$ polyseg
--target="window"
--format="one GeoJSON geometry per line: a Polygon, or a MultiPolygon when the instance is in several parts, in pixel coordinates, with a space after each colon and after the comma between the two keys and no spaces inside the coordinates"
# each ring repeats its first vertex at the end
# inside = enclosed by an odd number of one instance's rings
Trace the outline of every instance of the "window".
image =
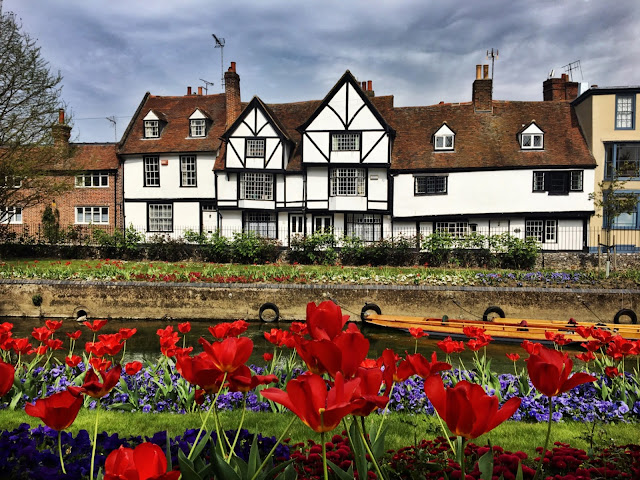
{"type": "Polygon", "coordinates": [[[414,179],[414,195],[426,195],[447,194],[447,176],[416,176],[414,179]]]}
{"type": "Polygon", "coordinates": [[[605,146],[605,179],[612,179],[615,173],[618,177],[627,178],[636,178],[640,177],[640,143],[607,143],[605,146]]]}
{"type": "Polygon", "coordinates": [[[331,151],[358,151],[360,148],[360,133],[334,133],[331,137],[331,151]]]}
{"type": "Polygon", "coordinates": [[[304,215],[290,215],[290,231],[291,235],[300,235],[304,234],[304,215]]]}
{"type": "Polygon", "coordinates": [[[543,149],[543,134],[521,134],[521,149],[543,149]]]}
{"type": "Polygon", "coordinates": [[[16,188],[20,188],[22,185],[22,180],[20,177],[10,176],[5,176],[4,178],[0,178],[0,187],[16,188]]]}
{"type": "Polygon", "coordinates": [[[525,223],[525,237],[532,237],[543,243],[557,243],[557,220],[527,220],[525,223]]]}
{"type": "Polygon", "coordinates": [[[148,230],[151,232],[169,232],[173,230],[173,219],[172,204],[148,204],[148,220],[149,226],[148,230]]]}
{"type": "Polygon", "coordinates": [[[144,159],[144,186],[160,186],[159,163],[159,157],[155,156],[145,156],[144,159]]]}
{"type": "Polygon", "coordinates": [[[454,135],[440,135],[435,137],[435,150],[453,150],[454,146],[454,135]]]}
{"type": "Polygon", "coordinates": [[[338,168],[331,170],[330,181],[330,196],[365,196],[365,182],[366,180],[365,169],[359,168],[338,168]]]}
{"type": "Polygon", "coordinates": [[[109,187],[109,177],[108,173],[104,172],[91,172],[76,176],[75,183],[76,188],[84,187],[109,187]]]}
{"type": "Polygon", "coordinates": [[[196,156],[190,155],[186,156],[180,156],[180,166],[181,172],[180,183],[181,187],[193,187],[197,186],[196,167],[196,156]]]}
{"type": "Polygon", "coordinates": [[[265,212],[247,212],[245,215],[245,232],[253,232],[260,236],[268,238],[276,238],[276,226],[275,213],[265,212]]]}
{"type": "Polygon", "coordinates": [[[635,99],[635,95],[616,95],[616,110],[615,129],[634,129],[634,121],[635,99]]]}
{"type": "Polygon", "coordinates": [[[567,194],[571,191],[583,191],[583,170],[576,170],[574,171],[548,171],[544,172],[540,171],[533,172],[533,192],[546,192],[557,195],[567,194]]]}
{"type": "Polygon", "coordinates": [[[17,224],[22,224],[23,220],[22,215],[22,207],[0,207],[0,223],[17,224]]]}
{"type": "Polygon", "coordinates": [[[248,173],[242,173],[240,179],[240,198],[248,200],[273,200],[273,174],[257,173],[248,173]]]}
{"type": "Polygon", "coordinates": [[[206,126],[205,119],[190,119],[190,137],[204,137],[206,134],[206,126]]]}
{"type": "Polygon", "coordinates": [[[246,147],[247,157],[258,157],[260,158],[265,156],[265,139],[247,139],[247,143],[246,147]]]}
{"type": "Polygon", "coordinates": [[[145,138],[159,138],[159,120],[144,120],[144,134],[145,138]]]}
{"type": "Polygon", "coordinates": [[[442,233],[448,233],[453,236],[458,237],[462,237],[468,235],[470,230],[468,222],[436,222],[434,231],[442,233]]]}
{"type": "Polygon", "coordinates": [[[366,242],[380,241],[382,237],[382,226],[381,215],[369,214],[348,214],[346,217],[346,232],[347,236],[354,236],[366,242]]]}
{"type": "Polygon", "coordinates": [[[76,207],[76,224],[109,224],[109,207],[76,207]]]}

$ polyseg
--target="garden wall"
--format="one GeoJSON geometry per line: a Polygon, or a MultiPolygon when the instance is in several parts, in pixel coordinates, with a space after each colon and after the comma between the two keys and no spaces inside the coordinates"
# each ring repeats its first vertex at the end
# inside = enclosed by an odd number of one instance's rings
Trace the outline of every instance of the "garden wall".
{"type": "Polygon", "coordinates": [[[41,316],[47,318],[75,318],[84,311],[89,318],[148,319],[211,319],[232,320],[243,318],[249,321],[257,320],[260,306],[266,302],[272,302],[278,305],[283,320],[300,320],[305,318],[306,303],[332,299],[343,307],[344,312],[357,319],[365,302],[372,302],[379,305],[385,314],[400,314],[421,316],[475,319],[489,306],[496,305],[502,307],[508,317],[560,320],[611,321],[615,313],[623,307],[640,311],[640,290],[615,290],[523,287],[515,288],[481,287],[397,286],[378,285],[364,286],[339,285],[245,284],[195,284],[173,283],[153,284],[142,282],[91,282],[36,280],[28,281],[0,280],[0,316],[41,316]],[[41,307],[35,307],[32,299],[35,294],[42,297],[41,307]]]}

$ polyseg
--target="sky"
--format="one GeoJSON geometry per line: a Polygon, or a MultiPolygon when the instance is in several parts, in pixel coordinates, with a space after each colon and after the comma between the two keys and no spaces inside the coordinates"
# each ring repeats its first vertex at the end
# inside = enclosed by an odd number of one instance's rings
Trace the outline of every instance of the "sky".
{"type": "Polygon", "coordinates": [[[221,93],[221,59],[225,69],[235,60],[240,80],[242,101],[249,101],[255,94],[268,104],[322,99],[348,69],[359,81],[372,80],[375,95],[393,95],[395,107],[470,101],[476,64],[488,64],[487,50],[499,51],[494,67],[494,100],[542,100],[542,83],[554,69],[554,77],[559,77],[570,63],[578,61],[580,68],[572,71],[572,80],[600,86],[640,85],[640,2],[636,0],[539,0],[531,3],[518,0],[247,0],[153,0],[0,0],[4,12],[14,12],[22,22],[23,30],[38,41],[42,55],[63,77],[62,95],[73,120],[72,142],[111,142],[119,140],[147,90],[155,95],[185,95],[188,87],[208,86],[208,93],[221,93]],[[225,41],[224,49],[216,48],[212,33],[225,41]]]}

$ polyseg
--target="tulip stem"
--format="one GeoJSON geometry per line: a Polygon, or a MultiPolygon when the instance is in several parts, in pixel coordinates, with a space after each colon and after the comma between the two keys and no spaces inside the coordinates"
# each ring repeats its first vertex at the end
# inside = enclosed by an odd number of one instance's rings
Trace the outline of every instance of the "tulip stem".
{"type": "Polygon", "coordinates": [[[237,429],[233,444],[230,448],[229,454],[227,458],[227,464],[231,459],[231,458],[234,453],[235,447],[237,443],[242,426],[245,418],[246,406],[246,392],[243,396],[243,408],[240,423],[237,429]]]}
{"type": "Polygon", "coordinates": [[[95,451],[96,453],[97,439],[98,428],[99,412],[100,401],[99,397],[96,401],[96,411],[95,424],[93,442],[92,448],[92,452],[90,464],[90,480],[94,480],[95,451]]]}
{"type": "Polygon", "coordinates": [[[59,456],[62,472],[66,476],[66,472],[65,468],[62,454],[61,439],[61,431],[58,431],[58,450],[59,456]]]}
{"type": "MultiPolygon", "coordinates": [[[[196,447],[204,429],[211,412],[214,408],[227,377],[227,372],[225,372],[222,381],[218,390],[206,414],[203,422],[199,430],[195,440],[190,450],[188,457],[189,461],[196,447]]],[[[217,431],[218,437],[218,442],[221,442],[219,431],[217,431]]],[[[224,455],[224,447],[222,443],[220,443],[224,455]]],[[[217,424],[216,427],[217,430],[217,424]]]]}
{"type": "MultiPolygon", "coordinates": [[[[357,430],[358,430],[363,441],[365,447],[370,457],[378,476],[378,478],[384,480],[384,477],[379,467],[377,460],[374,455],[371,449],[369,439],[367,439],[364,433],[364,428],[363,430],[362,426],[358,423],[357,418],[354,418],[357,430]]],[[[361,417],[363,421],[364,421],[364,417],[361,417]]]]}
{"type": "Polygon", "coordinates": [[[440,426],[449,445],[451,450],[454,454],[455,456],[456,450],[449,436],[446,428],[442,419],[434,407],[434,413],[436,416],[439,422],[440,426]]]}
{"type": "Polygon", "coordinates": [[[259,475],[259,474],[266,465],[271,457],[275,452],[277,446],[281,444],[285,436],[288,432],[293,423],[298,417],[294,416],[293,417],[281,435],[278,439],[273,446],[271,450],[265,458],[262,463],[253,476],[250,480],[255,480],[259,475]]]}
{"type": "Polygon", "coordinates": [[[322,450],[323,466],[324,480],[328,480],[328,470],[327,465],[326,450],[325,437],[325,433],[323,430],[321,433],[322,450]]]}
{"type": "Polygon", "coordinates": [[[547,450],[550,437],[553,408],[553,404],[552,401],[553,397],[549,397],[548,427],[545,442],[541,458],[535,473],[533,480],[535,480],[539,475],[543,465],[547,450]]]}
{"type": "MultiPolygon", "coordinates": [[[[388,407],[388,401],[385,407],[385,408],[382,413],[382,418],[380,424],[379,424],[376,436],[377,437],[379,436],[382,429],[383,424],[387,417],[389,408],[388,407]]],[[[389,394],[389,400],[391,400],[391,396],[393,392],[396,382],[393,382],[390,389],[389,394]]]]}

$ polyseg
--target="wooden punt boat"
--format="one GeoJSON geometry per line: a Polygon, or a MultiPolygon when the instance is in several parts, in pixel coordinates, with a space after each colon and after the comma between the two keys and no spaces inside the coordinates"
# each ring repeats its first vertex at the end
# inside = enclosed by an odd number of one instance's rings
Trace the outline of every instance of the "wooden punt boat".
{"type": "MultiPolygon", "coordinates": [[[[438,318],[398,315],[384,315],[376,304],[365,304],[361,312],[361,318],[365,325],[386,328],[405,330],[412,328],[420,328],[436,339],[450,336],[454,338],[466,338],[463,332],[464,326],[481,327],[497,341],[519,343],[525,340],[540,342],[549,342],[546,332],[562,334],[573,343],[585,342],[594,338],[585,339],[577,331],[577,327],[591,327],[610,331],[614,335],[620,335],[626,339],[633,340],[640,339],[640,327],[635,323],[614,323],[574,322],[551,320],[545,320],[510,318],[495,318],[487,321],[477,320],[450,319],[446,317],[438,318]]],[[[632,311],[625,311],[624,314],[629,316],[632,322],[638,320],[632,311]]],[[[621,316],[616,315],[616,321],[621,316]]],[[[484,318],[488,317],[485,312],[484,318]]]]}

